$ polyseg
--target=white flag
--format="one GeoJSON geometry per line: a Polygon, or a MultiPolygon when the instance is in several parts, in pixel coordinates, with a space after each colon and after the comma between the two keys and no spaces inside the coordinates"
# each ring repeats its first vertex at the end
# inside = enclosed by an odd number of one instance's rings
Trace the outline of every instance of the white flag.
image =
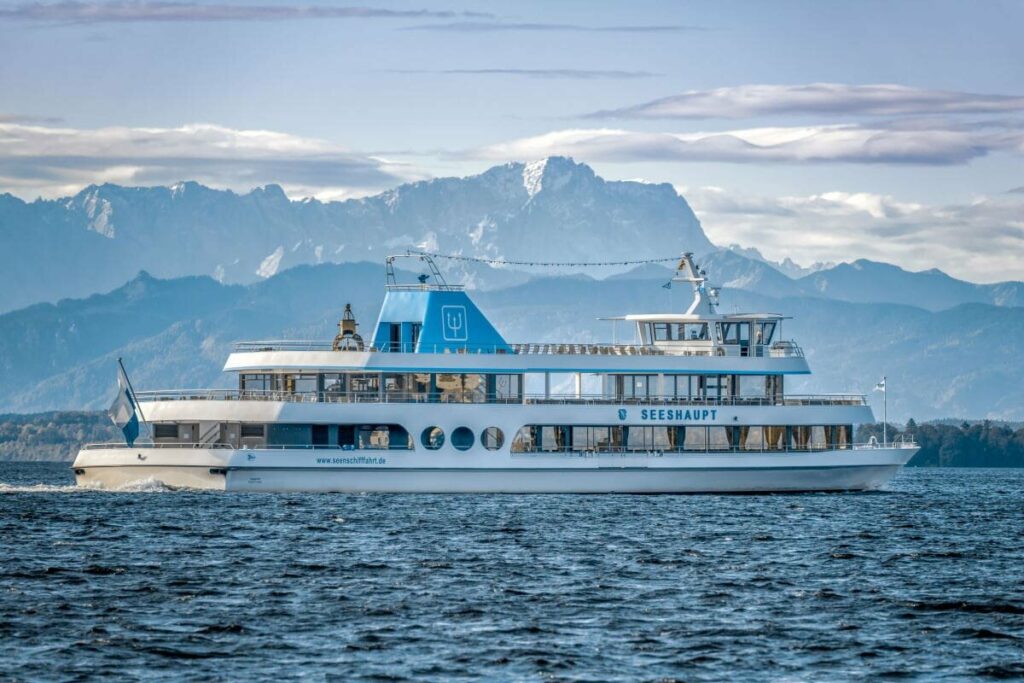
{"type": "Polygon", "coordinates": [[[884,393],[886,390],[886,379],[883,377],[881,381],[877,383],[875,387],[874,386],[874,391],[880,391],[884,393]]]}

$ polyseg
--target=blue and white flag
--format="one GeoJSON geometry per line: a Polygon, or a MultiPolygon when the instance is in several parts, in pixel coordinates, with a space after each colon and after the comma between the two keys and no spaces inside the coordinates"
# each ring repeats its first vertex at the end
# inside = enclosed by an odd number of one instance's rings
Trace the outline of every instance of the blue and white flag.
{"type": "Polygon", "coordinates": [[[140,428],[136,408],[136,404],[126,375],[119,362],[118,371],[118,393],[108,412],[114,424],[123,432],[127,445],[132,447],[139,434],[140,428]]]}
{"type": "Polygon", "coordinates": [[[886,379],[884,376],[881,381],[874,387],[874,391],[879,391],[884,393],[886,390],[886,379]]]}

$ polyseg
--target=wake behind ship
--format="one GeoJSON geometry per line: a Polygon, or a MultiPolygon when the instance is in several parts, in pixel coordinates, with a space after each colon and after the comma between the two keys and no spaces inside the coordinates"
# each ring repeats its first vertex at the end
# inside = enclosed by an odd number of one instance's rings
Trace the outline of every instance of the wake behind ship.
{"type": "Polygon", "coordinates": [[[238,375],[238,390],[123,392],[121,425],[140,419],[152,437],[150,443],[134,444],[128,430],[128,443],[87,445],[72,464],[79,485],[113,487],[151,480],[168,486],[248,491],[653,493],[873,490],[889,481],[917,450],[913,443],[853,443],[855,425],[875,421],[865,398],[859,395],[796,395],[785,393],[786,379],[811,372],[798,344],[782,337],[783,316],[769,313],[719,314],[716,293],[688,253],[679,260],[675,281],[690,284],[694,296],[687,313],[629,314],[614,319],[635,326],[636,344],[508,343],[461,287],[447,284],[429,256],[417,255],[430,269],[413,284],[398,284],[392,256],[388,258],[386,296],[372,337],[365,343],[348,308],[334,342],[241,342],[229,357],[223,371],[238,375]]]}

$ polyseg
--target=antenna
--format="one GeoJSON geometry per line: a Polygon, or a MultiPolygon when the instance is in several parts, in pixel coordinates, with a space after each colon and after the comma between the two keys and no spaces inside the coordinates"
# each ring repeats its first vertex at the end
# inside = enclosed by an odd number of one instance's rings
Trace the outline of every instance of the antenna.
{"type": "Polygon", "coordinates": [[[715,316],[718,302],[718,287],[714,287],[707,284],[706,272],[693,262],[693,253],[687,252],[682,255],[677,266],[677,274],[671,281],[676,282],[689,282],[693,289],[694,298],[686,314],[702,313],[715,316]],[[703,305],[704,311],[700,310],[703,305]]]}

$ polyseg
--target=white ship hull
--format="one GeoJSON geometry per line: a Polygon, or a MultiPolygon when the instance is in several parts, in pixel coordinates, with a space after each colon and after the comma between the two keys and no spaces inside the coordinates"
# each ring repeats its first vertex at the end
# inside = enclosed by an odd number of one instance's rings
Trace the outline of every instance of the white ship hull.
{"type": "MultiPolygon", "coordinates": [[[[410,493],[726,493],[872,490],[887,484],[917,449],[874,447],[809,453],[721,454],[534,454],[512,457],[499,464],[493,462],[494,453],[481,453],[478,458],[493,460],[489,465],[428,467],[427,458],[405,455],[397,457],[386,451],[371,454],[347,451],[292,450],[254,451],[223,449],[96,449],[81,451],[74,465],[78,485],[114,489],[155,483],[173,488],[192,488],[237,491],[379,492],[410,493]]],[[[461,459],[471,462],[475,456],[466,453],[461,459]]]]}

